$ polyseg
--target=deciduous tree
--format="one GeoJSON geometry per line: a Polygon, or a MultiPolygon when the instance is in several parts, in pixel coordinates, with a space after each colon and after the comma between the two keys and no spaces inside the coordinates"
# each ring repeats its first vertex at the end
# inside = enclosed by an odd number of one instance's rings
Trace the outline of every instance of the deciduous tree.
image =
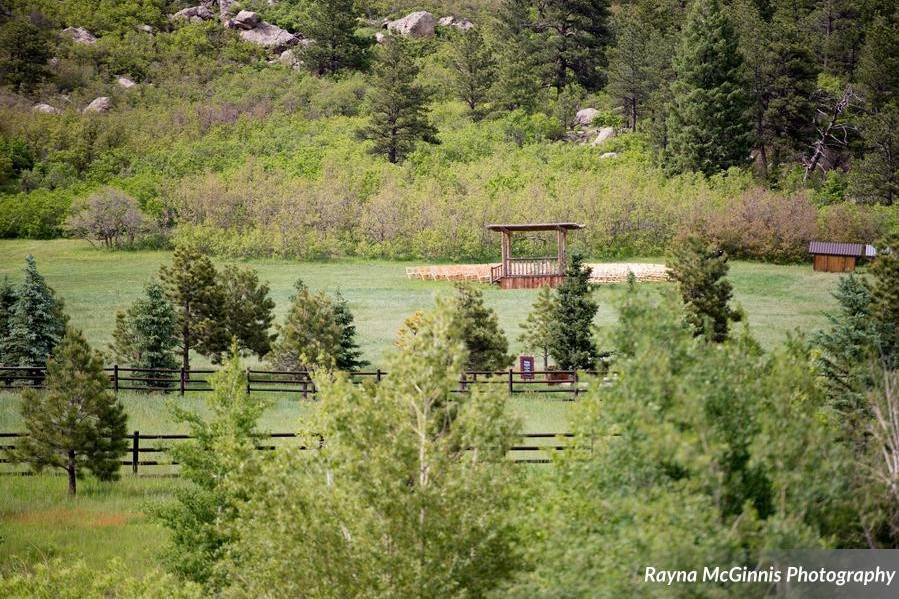
{"type": "Polygon", "coordinates": [[[522,332],[519,339],[526,351],[536,351],[542,354],[544,371],[548,368],[549,347],[552,341],[552,333],[555,322],[556,299],[550,286],[546,285],[541,287],[533,306],[525,321],[521,326],[522,332]]]}

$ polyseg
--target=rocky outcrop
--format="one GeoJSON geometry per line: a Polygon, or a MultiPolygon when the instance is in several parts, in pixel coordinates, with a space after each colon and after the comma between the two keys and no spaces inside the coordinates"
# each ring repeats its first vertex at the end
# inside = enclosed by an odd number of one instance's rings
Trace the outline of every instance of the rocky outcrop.
{"type": "Polygon", "coordinates": [[[48,104],[44,103],[38,103],[32,107],[32,112],[38,113],[51,114],[61,114],[60,110],[48,104]]]}
{"type": "Polygon", "coordinates": [[[594,108],[583,108],[576,113],[575,120],[576,124],[580,126],[584,126],[588,127],[592,125],[594,119],[599,115],[599,111],[594,108]]]}
{"type": "Polygon", "coordinates": [[[402,35],[419,38],[431,37],[435,34],[436,21],[434,17],[430,12],[424,11],[418,11],[409,14],[402,18],[394,21],[387,22],[385,26],[391,32],[402,35]]]}
{"type": "Polygon", "coordinates": [[[244,30],[250,30],[261,24],[261,18],[258,13],[252,11],[242,10],[230,21],[234,27],[244,30]]]}
{"type": "Polygon", "coordinates": [[[441,27],[453,27],[463,31],[466,31],[473,28],[475,24],[466,18],[460,18],[452,15],[441,17],[436,24],[441,27]]]}
{"type": "Polygon", "coordinates": [[[134,81],[127,77],[120,76],[116,78],[116,81],[121,88],[129,89],[138,85],[134,81]]]}
{"type": "Polygon", "coordinates": [[[282,52],[287,49],[298,44],[301,40],[297,36],[281,28],[267,22],[263,21],[251,29],[245,30],[241,30],[239,34],[242,39],[246,41],[276,52],[282,52]]]}
{"type": "Polygon", "coordinates": [[[228,22],[230,20],[232,13],[232,8],[237,4],[236,0],[218,0],[220,18],[223,24],[228,22]]]}
{"type": "Polygon", "coordinates": [[[104,113],[109,111],[112,107],[111,98],[103,96],[104,97],[99,97],[94,100],[82,111],[84,114],[95,113],[104,113]]]}
{"type": "Polygon", "coordinates": [[[85,28],[81,27],[68,27],[62,31],[62,34],[72,39],[76,43],[88,45],[96,44],[97,38],[85,28]]]}
{"type": "Polygon", "coordinates": [[[205,6],[200,5],[183,9],[175,13],[171,17],[172,20],[187,20],[194,23],[201,22],[213,19],[214,15],[210,9],[205,6]]]}

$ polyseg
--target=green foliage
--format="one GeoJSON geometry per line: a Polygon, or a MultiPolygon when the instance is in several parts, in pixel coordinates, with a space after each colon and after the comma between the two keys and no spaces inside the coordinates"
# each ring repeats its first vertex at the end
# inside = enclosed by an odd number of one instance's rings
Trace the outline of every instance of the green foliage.
{"type": "Polygon", "coordinates": [[[182,356],[182,368],[190,370],[190,350],[195,350],[204,355],[217,355],[228,342],[223,326],[224,300],[222,289],[217,280],[218,275],[210,259],[195,248],[187,246],[177,246],[174,252],[171,265],[160,267],[159,277],[178,318],[179,344],[182,356]]]}
{"type": "MultiPolygon", "coordinates": [[[[174,352],[178,342],[178,322],[176,314],[166,295],[165,290],[160,284],[154,281],[146,285],[143,297],[134,302],[126,311],[119,311],[116,315],[116,327],[113,333],[113,342],[110,348],[116,360],[136,368],[176,369],[178,365],[174,352]]],[[[154,383],[149,386],[160,386],[160,383],[154,383]]]]}
{"type": "Polygon", "coordinates": [[[416,596],[485,595],[509,578],[517,565],[516,532],[509,517],[520,476],[505,456],[519,427],[507,414],[502,392],[489,386],[474,388],[471,394],[457,394],[458,378],[467,359],[449,307],[444,306],[424,317],[415,337],[389,361],[390,376],[374,387],[354,385],[343,375],[318,375],[320,406],[311,422],[303,423],[304,445],[318,444],[320,432],[325,443],[311,453],[294,447],[282,449],[264,470],[265,485],[258,485],[233,528],[241,533],[224,567],[234,595],[253,596],[264,594],[317,597],[350,596],[365,588],[366,595],[395,597],[416,596]]]}
{"type": "Polygon", "coordinates": [[[367,365],[367,361],[363,359],[356,340],[356,329],[353,316],[348,302],[338,290],[334,302],[335,321],[341,330],[339,347],[335,361],[336,369],[347,371],[357,370],[367,365]]]}
{"type": "Polygon", "coordinates": [[[40,366],[46,363],[48,358],[65,335],[66,324],[68,319],[64,312],[64,303],[46,283],[44,278],[38,271],[33,256],[27,255],[24,273],[24,280],[16,290],[16,299],[9,311],[6,323],[7,335],[0,339],[0,363],[7,365],[40,366]]]}
{"type": "Polygon", "coordinates": [[[490,88],[494,80],[496,63],[492,52],[478,29],[454,33],[450,38],[447,61],[452,71],[452,89],[455,96],[466,104],[474,117],[478,118],[482,115],[483,105],[489,96],[490,88]]]}
{"type": "Polygon", "coordinates": [[[7,84],[26,92],[30,92],[44,79],[48,76],[47,62],[51,55],[49,40],[45,31],[26,20],[13,18],[0,25],[0,82],[7,84]]]}
{"type": "Polygon", "coordinates": [[[519,338],[524,350],[541,352],[543,358],[543,370],[548,369],[548,362],[549,348],[552,341],[552,334],[556,309],[556,299],[550,286],[542,286],[540,290],[530,312],[525,321],[521,326],[522,332],[519,338]]]}
{"type": "Polygon", "coordinates": [[[34,470],[39,472],[47,467],[64,469],[68,475],[68,491],[71,496],[76,494],[76,481],[86,469],[101,480],[116,480],[119,475],[120,461],[127,450],[126,426],[127,418],[122,406],[108,389],[109,378],[103,369],[102,357],[91,349],[80,331],[70,327],[48,361],[44,392],[26,391],[22,399],[22,417],[27,434],[10,453],[12,459],[29,463],[34,470]]]}
{"type": "Polygon", "coordinates": [[[219,278],[223,304],[220,325],[224,330],[223,336],[228,339],[236,339],[240,350],[252,352],[261,358],[269,353],[274,336],[270,331],[274,318],[273,311],[276,303],[269,297],[269,283],[260,283],[257,272],[252,269],[239,269],[232,266],[224,269],[219,278]]]}
{"type": "Polygon", "coordinates": [[[667,144],[664,149],[666,163],[673,172],[697,171],[710,175],[734,166],[741,166],[747,163],[750,146],[750,125],[743,82],[742,62],[737,45],[737,35],[717,0],[696,0],[691,7],[674,62],[676,79],[671,88],[671,104],[666,124],[667,144]]]}
{"type": "Polygon", "coordinates": [[[455,297],[452,304],[454,325],[466,348],[466,356],[465,369],[477,371],[497,371],[507,367],[512,363],[513,357],[508,354],[508,341],[500,327],[496,312],[485,305],[482,292],[471,284],[457,284],[455,297]]]}
{"type": "Polygon", "coordinates": [[[593,321],[599,306],[593,299],[589,281],[591,269],[583,264],[583,257],[578,253],[573,253],[566,271],[565,280],[558,288],[553,313],[549,347],[549,353],[561,370],[591,369],[595,367],[599,356],[593,332],[593,321]]]}
{"type": "Polygon", "coordinates": [[[376,155],[385,155],[390,163],[401,162],[415,147],[417,142],[438,143],[437,130],[428,120],[428,110],[426,105],[429,99],[429,94],[425,87],[416,82],[419,70],[414,57],[414,44],[400,37],[391,37],[378,49],[374,75],[367,95],[369,102],[369,123],[357,131],[359,138],[374,142],[370,152],[376,155]]]}
{"type": "Polygon", "coordinates": [[[668,262],[671,277],[677,282],[679,291],[683,301],[687,320],[696,335],[718,343],[727,339],[730,322],[739,322],[742,318],[742,313],[730,307],[729,303],[732,297],[732,285],[726,278],[729,268],[727,264],[727,254],[716,247],[695,236],[691,236],[674,249],[668,262]]]}
{"type": "Polygon", "coordinates": [[[312,292],[300,279],[295,284],[296,293],[290,299],[291,303],[288,313],[283,324],[277,328],[279,336],[273,345],[268,361],[275,368],[281,370],[303,370],[318,366],[329,368],[336,366],[338,357],[347,358],[346,348],[341,345],[344,335],[345,328],[341,326],[336,317],[334,304],[323,291],[312,292]]]}
{"type": "Polygon", "coordinates": [[[888,369],[896,369],[899,365],[899,233],[886,237],[878,243],[878,255],[870,267],[871,279],[867,282],[870,293],[870,314],[879,331],[878,358],[888,369]]]}
{"type": "Polygon", "coordinates": [[[492,29],[493,39],[491,44],[497,55],[497,68],[496,79],[491,89],[491,97],[496,105],[507,110],[522,110],[529,113],[539,105],[543,68],[540,62],[540,41],[532,29],[531,23],[530,0],[503,0],[492,29]]]}
{"type": "MultiPolygon", "coordinates": [[[[10,281],[7,275],[3,279],[0,283],[0,339],[6,339],[9,335],[10,322],[17,297],[17,292],[15,287],[10,281]]],[[[0,353],[0,364],[5,364],[2,353],[0,353]]]]}
{"type": "Polygon", "coordinates": [[[861,118],[862,135],[865,152],[852,171],[850,181],[850,194],[858,201],[870,203],[879,203],[890,206],[899,200],[899,107],[895,102],[885,105],[882,111],[861,118]]]}
{"type": "Polygon", "coordinates": [[[261,452],[254,449],[260,434],[257,423],[267,404],[256,396],[246,393],[246,374],[241,365],[236,345],[232,345],[231,351],[222,368],[209,379],[213,392],[203,397],[209,415],[206,419],[198,413],[170,404],[173,417],[188,427],[192,439],[172,447],[172,458],[180,464],[180,476],[191,484],[177,492],[177,502],[160,506],[156,510],[156,516],[171,533],[171,542],[163,558],[169,570],[188,580],[205,585],[207,590],[217,589],[221,583],[215,572],[215,565],[227,553],[238,532],[231,527],[237,516],[239,505],[249,498],[254,489],[260,490],[261,452]]]}
{"type": "Polygon", "coordinates": [[[318,75],[330,74],[346,69],[359,69],[367,66],[369,49],[372,43],[372,38],[359,36],[355,32],[357,25],[358,8],[356,0],[308,0],[305,4],[307,16],[302,25],[303,35],[315,41],[303,49],[302,54],[304,65],[318,75]]]}
{"type": "Polygon", "coordinates": [[[540,50],[546,65],[549,80],[559,91],[573,81],[591,91],[599,89],[604,81],[605,49],[611,40],[608,22],[609,2],[605,0],[549,0],[532,3],[536,9],[535,27],[540,33],[540,50]]]}

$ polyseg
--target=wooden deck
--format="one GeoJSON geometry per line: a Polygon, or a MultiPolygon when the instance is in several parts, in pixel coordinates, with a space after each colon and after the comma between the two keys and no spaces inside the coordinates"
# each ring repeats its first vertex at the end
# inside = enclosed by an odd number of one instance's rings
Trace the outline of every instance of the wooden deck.
{"type": "MultiPolygon", "coordinates": [[[[505,285],[501,281],[501,264],[486,264],[444,265],[406,267],[406,276],[410,279],[457,281],[467,281],[496,284],[505,289],[534,288],[546,284],[558,285],[561,281],[548,281],[536,275],[528,276],[507,277],[505,285]]],[[[628,272],[633,272],[638,282],[663,282],[669,280],[666,267],[662,264],[636,263],[596,263],[588,265],[592,270],[590,279],[592,283],[620,283],[626,281],[628,272]]]]}

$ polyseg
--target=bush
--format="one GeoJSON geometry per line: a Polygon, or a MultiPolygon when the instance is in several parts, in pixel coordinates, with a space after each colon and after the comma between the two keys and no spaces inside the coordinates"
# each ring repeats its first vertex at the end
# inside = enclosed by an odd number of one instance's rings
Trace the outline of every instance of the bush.
{"type": "Polygon", "coordinates": [[[138,237],[148,231],[148,225],[135,200],[120,190],[108,187],[96,192],[73,207],[73,212],[66,221],[66,227],[72,235],[101,242],[107,248],[116,248],[132,245],[138,237]]]}
{"type": "Polygon", "coordinates": [[[826,206],[819,210],[817,220],[817,238],[821,240],[841,242],[864,243],[871,243],[879,239],[887,231],[882,215],[874,211],[850,202],[842,202],[826,206]]]}
{"type": "Polygon", "coordinates": [[[34,192],[0,196],[0,237],[5,238],[13,237],[47,239],[60,236],[62,232],[62,225],[72,200],[70,194],[66,192],[40,190],[34,192]]]}

